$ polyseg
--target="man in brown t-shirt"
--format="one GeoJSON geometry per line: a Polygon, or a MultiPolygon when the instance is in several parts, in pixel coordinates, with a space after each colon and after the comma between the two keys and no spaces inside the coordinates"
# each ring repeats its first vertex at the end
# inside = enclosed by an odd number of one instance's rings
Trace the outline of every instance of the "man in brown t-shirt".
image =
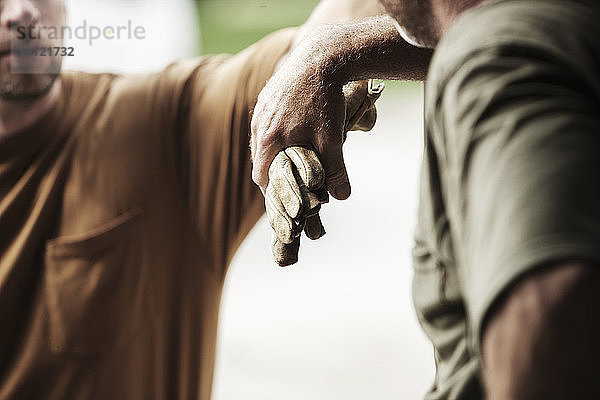
{"type": "MultiPolygon", "coordinates": [[[[282,57],[310,29],[326,20],[334,22],[377,12],[377,1],[323,0],[303,29],[279,31],[235,56],[212,56],[173,64],[160,73],[130,76],[61,72],[57,57],[28,57],[18,54],[13,46],[18,27],[59,26],[64,23],[64,1],[0,0],[0,399],[210,399],[219,303],[227,266],[240,242],[264,211],[262,194],[252,182],[249,152],[249,113],[258,94],[282,57]]],[[[25,45],[48,46],[58,44],[44,38],[25,45]]]]}

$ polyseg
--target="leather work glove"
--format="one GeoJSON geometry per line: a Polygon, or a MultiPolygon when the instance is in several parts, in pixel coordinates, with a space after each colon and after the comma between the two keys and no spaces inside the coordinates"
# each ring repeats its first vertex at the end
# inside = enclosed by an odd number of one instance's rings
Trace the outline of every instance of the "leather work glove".
{"type": "MultiPolygon", "coordinates": [[[[268,218],[273,231],[272,250],[275,261],[281,266],[288,266],[297,262],[302,230],[312,241],[321,238],[325,233],[319,214],[322,204],[329,202],[329,196],[325,183],[325,171],[315,151],[304,147],[293,146],[280,151],[271,164],[269,170],[269,182],[265,194],[265,204],[268,218]]],[[[375,125],[377,114],[375,103],[384,89],[383,82],[376,86],[371,80],[351,82],[342,87],[346,103],[346,119],[344,131],[344,142],[346,137],[346,132],[354,130],[369,131],[375,125]]]]}

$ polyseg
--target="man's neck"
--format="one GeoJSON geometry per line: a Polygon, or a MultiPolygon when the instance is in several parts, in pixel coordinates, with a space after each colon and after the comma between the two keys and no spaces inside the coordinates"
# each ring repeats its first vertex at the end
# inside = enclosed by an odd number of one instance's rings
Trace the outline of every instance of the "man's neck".
{"type": "Polygon", "coordinates": [[[26,129],[32,126],[44,116],[58,101],[61,88],[61,79],[57,78],[48,92],[38,98],[23,100],[12,100],[0,99],[0,138],[5,137],[26,129]]]}

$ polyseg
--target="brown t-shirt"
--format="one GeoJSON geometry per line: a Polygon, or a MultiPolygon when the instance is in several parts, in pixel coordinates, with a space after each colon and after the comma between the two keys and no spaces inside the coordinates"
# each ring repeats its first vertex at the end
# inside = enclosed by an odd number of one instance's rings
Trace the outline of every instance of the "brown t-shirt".
{"type": "Polygon", "coordinates": [[[287,51],[294,30],[278,32],[236,56],[214,56],[174,64],[157,74],[125,76],[71,72],[62,74],[62,93],[56,106],[32,128],[0,140],[0,399],[210,399],[219,303],[227,266],[239,243],[263,213],[262,196],[252,182],[249,154],[249,110],[280,57],[287,51]]]}

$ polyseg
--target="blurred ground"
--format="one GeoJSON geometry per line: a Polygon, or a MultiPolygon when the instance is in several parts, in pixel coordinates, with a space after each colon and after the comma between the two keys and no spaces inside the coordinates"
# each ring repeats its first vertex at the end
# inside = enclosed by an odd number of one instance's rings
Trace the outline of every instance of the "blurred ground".
{"type": "MultiPolygon", "coordinates": [[[[270,252],[270,232],[265,219],[261,220],[241,247],[231,267],[223,297],[213,400],[336,400],[375,399],[414,400],[420,398],[433,380],[434,366],[430,347],[417,324],[410,300],[410,252],[415,221],[418,172],[422,149],[422,85],[402,83],[390,85],[379,103],[380,116],[378,124],[372,134],[352,133],[344,150],[353,189],[352,197],[344,202],[333,201],[321,212],[328,235],[316,242],[303,241],[299,264],[282,270],[273,263],[270,252]]],[[[99,25],[120,25],[130,20],[147,28],[149,38],[141,43],[123,41],[75,47],[79,56],[70,60],[66,67],[96,71],[107,70],[125,72],[156,70],[177,59],[200,53],[236,52],[277,28],[297,25],[306,19],[317,0],[201,0],[197,6],[200,17],[200,37],[194,4],[188,0],[70,0],[70,23],[77,24],[84,20],[99,25]]]]}
{"type": "Polygon", "coordinates": [[[416,212],[417,180],[422,148],[422,88],[415,84],[402,84],[400,88],[385,93],[379,105],[381,119],[372,134],[353,133],[346,144],[345,154],[353,190],[352,196],[345,202],[334,201],[321,212],[328,235],[316,242],[303,240],[299,264],[282,270],[273,263],[269,247],[269,227],[265,218],[258,224],[237,254],[230,271],[222,303],[218,358],[215,379],[214,400],[338,399],[351,400],[377,399],[412,400],[421,398],[433,379],[434,368],[431,350],[416,321],[410,298],[410,252],[416,212]]]}

